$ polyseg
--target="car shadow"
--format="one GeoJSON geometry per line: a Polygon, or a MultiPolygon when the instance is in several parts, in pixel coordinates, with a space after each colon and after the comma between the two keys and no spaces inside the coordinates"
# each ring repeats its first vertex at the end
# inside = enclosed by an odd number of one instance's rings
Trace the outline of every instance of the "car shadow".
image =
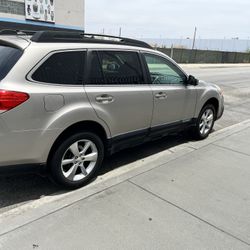
{"type": "Polygon", "coordinates": [[[158,140],[148,142],[139,146],[134,147],[126,149],[106,158],[104,161],[104,163],[99,175],[102,175],[108,173],[108,172],[118,168],[123,167],[123,166],[145,158],[166,150],[168,150],[174,147],[182,144],[192,140],[192,139],[187,133],[183,132],[179,134],[173,134],[158,140]]]}
{"type": "MultiPolygon", "coordinates": [[[[2,213],[16,207],[28,202],[42,198],[44,196],[50,196],[68,192],[63,190],[54,183],[50,181],[48,177],[43,177],[39,175],[35,174],[23,174],[19,174],[6,176],[0,176],[0,213],[2,213]]],[[[166,137],[156,141],[152,141],[142,145],[124,150],[109,157],[104,160],[103,166],[99,174],[99,176],[106,174],[111,171],[115,169],[122,168],[123,166],[158,153],[184,143],[193,140],[187,132],[182,133],[170,135],[166,137]]]]}

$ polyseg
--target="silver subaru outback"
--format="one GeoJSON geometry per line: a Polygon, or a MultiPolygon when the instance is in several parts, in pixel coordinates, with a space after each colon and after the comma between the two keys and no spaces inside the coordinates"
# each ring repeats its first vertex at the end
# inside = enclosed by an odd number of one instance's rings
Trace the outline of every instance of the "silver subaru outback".
{"type": "Polygon", "coordinates": [[[7,31],[0,34],[0,169],[6,167],[10,169],[15,166],[21,170],[23,166],[30,166],[34,167],[45,166],[50,174],[57,183],[69,188],[77,188],[87,183],[97,172],[101,167],[105,155],[158,138],[164,137],[170,133],[187,129],[198,139],[205,139],[213,129],[214,122],[222,116],[224,108],[224,102],[222,92],[218,86],[200,81],[186,74],[175,62],[165,55],[153,49],[146,43],[131,39],[97,35],[85,34],[78,32],[62,32],[42,31],[29,35],[19,32],[15,34],[7,31]]]}

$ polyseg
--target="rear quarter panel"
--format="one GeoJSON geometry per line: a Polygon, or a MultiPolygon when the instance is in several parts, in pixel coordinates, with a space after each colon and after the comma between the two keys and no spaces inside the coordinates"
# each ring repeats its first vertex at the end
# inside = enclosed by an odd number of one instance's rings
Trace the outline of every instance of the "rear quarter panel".
{"type": "Polygon", "coordinates": [[[64,86],[31,82],[26,79],[28,72],[45,56],[51,51],[51,48],[43,48],[40,46],[31,46],[26,49],[23,55],[4,80],[0,82],[0,89],[18,91],[28,93],[30,97],[28,101],[13,109],[0,115],[0,165],[6,165],[28,163],[43,163],[47,161],[47,157],[52,146],[55,141],[62,132],[69,127],[74,124],[81,121],[93,121],[99,123],[104,129],[108,138],[110,137],[110,132],[108,126],[100,119],[97,116],[89,102],[83,86],[64,86]],[[51,98],[51,95],[57,96],[57,98],[51,98]],[[49,105],[46,103],[49,98],[49,105]]]}

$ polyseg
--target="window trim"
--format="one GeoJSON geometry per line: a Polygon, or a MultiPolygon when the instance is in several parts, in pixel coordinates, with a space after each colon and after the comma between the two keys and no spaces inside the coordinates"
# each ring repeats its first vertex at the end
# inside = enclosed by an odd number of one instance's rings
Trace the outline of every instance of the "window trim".
{"type": "Polygon", "coordinates": [[[142,59],[142,54],[141,56],[140,50],[127,49],[109,48],[94,48],[92,49],[88,49],[88,53],[87,68],[86,80],[84,86],[87,87],[130,87],[147,86],[150,84],[146,82],[149,80],[148,79],[147,74],[144,63],[142,59]],[[101,51],[125,52],[131,52],[136,53],[138,57],[144,83],[138,84],[107,84],[109,83],[101,84],[89,84],[88,82],[89,76],[89,72],[91,60],[90,60],[93,54],[93,52],[97,52],[99,61],[100,59],[100,57],[99,52],[103,52],[101,51]]]}
{"type": "Polygon", "coordinates": [[[79,48],[81,49],[64,49],[56,50],[52,51],[47,54],[31,69],[26,76],[26,80],[30,81],[28,82],[36,83],[40,85],[54,86],[77,87],[83,87],[86,80],[86,73],[83,77],[83,80],[81,84],[67,84],[53,83],[49,83],[37,81],[32,78],[32,76],[39,67],[47,60],[52,56],[55,54],[59,53],[70,52],[77,52],[75,51],[81,52],[85,52],[85,66],[83,70],[83,72],[86,72],[87,66],[87,59],[88,53],[87,49],[83,49],[79,48]]]}
{"type": "Polygon", "coordinates": [[[180,70],[186,78],[186,80],[188,79],[188,75],[175,61],[170,58],[166,56],[166,57],[160,54],[156,53],[154,53],[146,51],[141,51],[142,59],[143,59],[147,74],[147,77],[150,85],[153,86],[186,86],[185,82],[176,84],[170,84],[166,83],[162,84],[154,84],[151,80],[151,76],[150,72],[145,56],[146,54],[159,57],[160,58],[173,64],[176,68],[180,70]]]}

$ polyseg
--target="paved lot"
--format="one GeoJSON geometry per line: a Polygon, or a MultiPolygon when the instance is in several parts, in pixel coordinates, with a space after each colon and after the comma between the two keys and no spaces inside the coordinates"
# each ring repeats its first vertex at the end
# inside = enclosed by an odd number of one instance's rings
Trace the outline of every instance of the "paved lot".
{"type": "Polygon", "coordinates": [[[250,172],[250,119],[245,122],[217,132],[210,136],[206,141],[185,143],[186,147],[171,155],[160,154],[157,159],[138,168],[98,185],[92,185],[50,202],[13,212],[6,216],[0,218],[0,249],[23,249],[125,249],[218,249],[222,250],[235,249],[250,249],[250,184],[249,180],[250,172]],[[187,151],[188,146],[191,151],[187,151]]]}
{"type": "MultiPolygon", "coordinates": [[[[219,130],[247,119],[250,117],[250,66],[232,67],[233,66],[223,67],[209,67],[205,65],[200,67],[196,66],[183,66],[187,71],[200,79],[217,83],[219,85],[223,88],[225,96],[226,108],[225,114],[221,120],[216,123],[215,130],[219,130]]],[[[52,196],[55,192],[59,191],[57,187],[51,183],[48,179],[33,175],[28,175],[20,176],[16,176],[0,177],[0,214],[27,202],[38,199],[43,196],[52,196]]],[[[129,164],[141,164],[146,156],[151,156],[153,160],[155,155],[160,152],[166,154],[170,154],[174,150],[173,147],[181,144],[190,139],[185,135],[179,135],[175,137],[171,136],[166,140],[162,140],[158,142],[154,142],[134,149],[130,149],[117,154],[106,161],[103,173],[105,176],[110,170],[120,168],[121,170],[123,166],[129,164]]]]}

